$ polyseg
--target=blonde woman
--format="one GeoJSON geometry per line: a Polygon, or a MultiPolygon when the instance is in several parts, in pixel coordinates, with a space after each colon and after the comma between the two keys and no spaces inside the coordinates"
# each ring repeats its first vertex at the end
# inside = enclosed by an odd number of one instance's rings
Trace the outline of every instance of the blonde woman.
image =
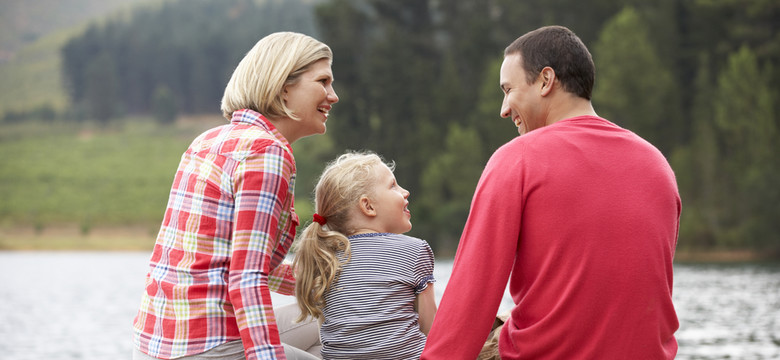
{"type": "Polygon", "coordinates": [[[315,189],[315,207],[314,222],[303,231],[294,262],[297,273],[296,297],[301,311],[301,319],[310,316],[321,320],[322,355],[324,359],[419,359],[436,311],[433,283],[434,256],[426,241],[403,235],[411,229],[408,192],[397,183],[392,171],[393,166],[385,164],[378,155],[371,153],[348,153],[341,156],[325,169],[315,189]]]}
{"type": "Polygon", "coordinates": [[[167,207],[151,258],[140,308],[134,323],[134,359],[267,359],[306,358],[305,354],[281,343],[270,295],[270,290],[291,296],[296,285],[291,265],[282,262],[294,238],[298,219],[293,207],[293,194],[296,170],[291,144],[302,137],[324,133],[329,111],[338,98],[332,86],[332,53],[328,46],[306,35],[288,32],[272,34],[258,41],[237,66],[225,90],[221,108],[229,123],[207,131],[195,139],[183,155],[174,179],[167,207]]]}

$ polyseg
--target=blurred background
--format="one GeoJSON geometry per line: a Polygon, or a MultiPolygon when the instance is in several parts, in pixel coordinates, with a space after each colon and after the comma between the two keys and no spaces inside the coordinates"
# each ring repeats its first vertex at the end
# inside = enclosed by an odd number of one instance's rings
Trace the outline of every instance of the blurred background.
{"type": "MultiPolygon", "coordinates": [[[[286,30],[306,33],[327,43],[334,50],[334,86],[341,100],[331,111],[326,135],[306,138],[294,143],[297,165],[296,208],[302,219],[311,219],[313,186],[325,163],[346,150],[370,149],[397,163],[398,182],[411,191],[412,235],[427,239],[436,253],[436,297],[441,299],[477,181],[492,151],[518,134],[511,121],[498,116],[502,97],[497,80],[504,47],[523,33],[544,25],[559,24],[573,29],[592,51],[597,71],[593,102],[599,114],[649,140],[665,154],[675,171],[684,205],[675,265],[673,297],[680,322],[678,359],[780,359],[780,158],[777,138],[780,121],[780,2],[773,0],[36,0],[0,0],[0,305],[0,347],[4,359],[130,359],[133,320],[138,308],[149,257],[179,159],[193,138],[206,129],[226,122],[219,112],[221,96],[234,67],[255,42],[271,32],[286,30]]],[[[275,293],[274,305],[293,301],[275,293]]],[[[501,308],[513,306],[506,295],[501,308]]]]}
{"type": "Polygon", "coordinates": [[[429,240],[438,257],[452,257],[468,213],[471,197],[484,164],[496,148],[518,134],[511,121],[498,116],[502,97],[497,83],[503,48],[523,33],[543,25],[560,24],[575,30],[592,52],[597,71],[593,102],[599,114],[653,142],[667,157],[675,170],[684,204],[677,259],[763,260],[780,258],[780,160],[777,137],[780,126],[780,2],[761,0],[522,0],[181,0],[2,0],[0,8],[0,249],[74,249],[151,250],[178,161],[191,140],[203,130],[225,122],[219,113],[219,101],[233,68],[257,40],[273,31],[301,31],[327,43],[334,50],[334,86],[341,99],[331,112],[327,135],[305,138],[294,145],[299,172],[296,188],[296,207],[302,219],[310,219],[313,184],[325,163],[347,149],[370,149],[397,163],[397,180],[410,191],[414,228],[410,234],[429,240]]]}

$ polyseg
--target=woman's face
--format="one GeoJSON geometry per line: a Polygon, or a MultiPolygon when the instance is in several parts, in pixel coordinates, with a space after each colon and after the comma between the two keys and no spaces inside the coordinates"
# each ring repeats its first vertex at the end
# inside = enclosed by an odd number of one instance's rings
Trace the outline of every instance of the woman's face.
{"type": "Polygon", "coordinates": [[[287,106],[298,119],[291,119],[297,123],[288,141],[292,142],[306,136],[325,133],[328,114],[333,104],[339,100],[332,86],[333,76],[330,64],[328,59],[321,59],[312,64],[307,71],[300,76],[297,82],[286,87],[284,91],[284,100],[287,106]]]}

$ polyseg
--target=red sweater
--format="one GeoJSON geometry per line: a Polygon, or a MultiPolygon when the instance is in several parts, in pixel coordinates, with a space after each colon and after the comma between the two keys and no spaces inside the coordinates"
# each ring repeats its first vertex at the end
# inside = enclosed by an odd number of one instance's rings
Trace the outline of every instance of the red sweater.
{"type": "Polygon", "coordinates": [[[486,339],[508,280],[515,307],[501,332],[499,347],[502,359],[673,359],[678,349],[674,334],[679,324],[672,301],[673,257],[676,246],[681,205],[673,172],[662,154],[648,142],[602,118],[583,116],[560,121],[516,138],[497,150],[486,166],[473,199],[470,214],[461,238],[450,278],[426,344],[422,359],[475,359],[486,339]]]}

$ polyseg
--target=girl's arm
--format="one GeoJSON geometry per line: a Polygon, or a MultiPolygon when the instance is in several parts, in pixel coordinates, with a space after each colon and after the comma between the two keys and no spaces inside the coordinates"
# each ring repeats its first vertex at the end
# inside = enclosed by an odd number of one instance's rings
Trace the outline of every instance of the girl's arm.
{"type": "Polygon", "coordinates": [[[419,322],[421,331],[427,336],[428,333],[432,325],[437,309],[433,283],[429,283],[425,290],[418,294],[415,303],[417,311],[419,315],[419,322]]]}

